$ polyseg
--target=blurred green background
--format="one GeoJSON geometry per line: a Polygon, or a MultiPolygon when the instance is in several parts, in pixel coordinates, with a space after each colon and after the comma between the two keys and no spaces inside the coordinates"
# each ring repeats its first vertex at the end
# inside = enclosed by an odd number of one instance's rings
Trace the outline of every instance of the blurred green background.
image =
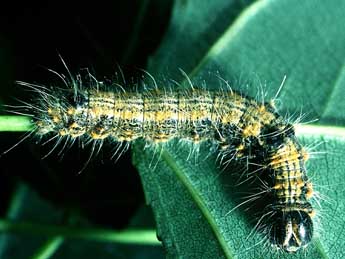
{"type": "MultiPolygon", "coordinates": [[[[41,4],[30,3],[0,8],[0,102],[7,104],[17,104],[17,99],[30,101],[31,93],[13,83],[17,80],[48,85],[61,84],[58,78],[45,68],[67,74],[57,54],[61,54],[73,74],[87,68],[101,80],[111,80],[119,74],[118,65],[122,69],[128,81],[140,75],[139,69],[146,67],[147,59],[158,46],[169,21],[173,1],[139,0],[123,0],[99,4],[95,3],[89,4],[85,3],[73,6],[57,2],[41,4]]],[[[53,146],[49,144],[43,146],[31,140],[21,144],[1,158],[0,181],[0,216],[16,222],[28,222],[43,226],[50,225],[121,230],[130,227],[145,228],[154,231],[155,225],[151,211],[145,205],[143,192],[138,174],[131,164],[129,151],[116,162],[110,159],[114,147],[108,144],[95,159],[92,159],[82,174],[77,174],[88,159],[90,152],[89,148],[81,149],[77,144],[61,156],[54,155],[41,159],[53,146]]],[[[164,254],[160,245],[122,245],[109,241],[95,241],[75,238],[66,240],[51,258],[161,258],[164,254]]],[[[49,238],[43,234],[33,235],[38,231],[30,228],[18,234],[0,233],[0,258],[29,258],[35,254],[49,238]]],[[[1,153],[19,141],[23,133],[2,133],[0,143],[1,153]]]]}

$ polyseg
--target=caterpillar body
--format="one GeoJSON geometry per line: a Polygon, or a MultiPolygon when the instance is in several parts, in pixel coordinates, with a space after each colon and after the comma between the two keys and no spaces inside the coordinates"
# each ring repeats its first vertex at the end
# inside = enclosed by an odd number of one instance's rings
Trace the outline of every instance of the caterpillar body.
{"type": "Polygon", "coordinates": [[[268,231],[271,244],[278,248],[288,252],[294,252],[310,243],[313,235],[313,223],[312,219],[314,211],[309,201],[313,194],[312,184],[309,180],[306,173],[305,164],[308,158],[308,154],[296,138],[293,125],[277,112],[273,102],[260,102],[230,89],[215,91],[200,89],[193,86],[186,90],[158,89],[128,92],[122,89],[114,91],[103,91],[95,87],[91,89],[85,89],[78,87],[56,90],[53,95],[45,87],[19,82],[36,90],[41,97],[38,103],[29,107],[34,114],[37,135],[55,134],[59,139],[68,138],[72,140],[83,137],[96,141],[102,141],[107,138],[111,138],[115,141],[129,143],[139,138],[143,138],[150,143],[159,143],[166,142],[173,138],[185,139],[197,143],[205,141],[212,141],[217,147],[222,157],[229,159],[246,159],[262,165],[260,172],[269,175],[269,191],[274,198],[274,202],[265,209],[270,220],[268,231]]]}

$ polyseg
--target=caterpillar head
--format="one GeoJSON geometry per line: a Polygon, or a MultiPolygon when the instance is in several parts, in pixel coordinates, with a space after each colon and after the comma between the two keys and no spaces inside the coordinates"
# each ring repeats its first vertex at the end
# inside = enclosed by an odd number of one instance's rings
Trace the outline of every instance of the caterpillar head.
{"type": "Polygon", "coordinates": [[[287,211],[276,211],[275,217],[270,230],[270,239],[273,245],[279,248],[284,250],[289,253],[295,252],[301,248],[306,247],[310,242],[312,238],[313,234],[313,225],[312,220],[309,214],[303,211],[299,210],[287,211]]]}

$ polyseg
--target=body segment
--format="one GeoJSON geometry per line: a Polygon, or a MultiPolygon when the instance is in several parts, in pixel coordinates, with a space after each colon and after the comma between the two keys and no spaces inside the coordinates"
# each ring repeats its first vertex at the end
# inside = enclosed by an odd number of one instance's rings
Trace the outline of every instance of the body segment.
{"type": "Polygon", "coordinates": [[[269,190],[274,198],[274,202],[267,209],[272,216],[271,226],[269,231],[271,244],[288,252],[294,252],[308,244],[313,236],[313,224],[311,218],[313,214],[313,209],[309,201],[313,194],[312,185],[308,179],[306,172],[305,165],[308,155],[296,138],[293,126],[277,113],[276,109],[269,103],[261,103],[233,91],[211,91],[194,89],[178,91],[166,90],[159,90],[139,92],[118,92],[91,90],[87,91],[80,91],[71,98],[67,95],[58,100],[50,99],[41,106],[48,111],[43,117],[37,119],[38,133],[42,135],[52,132],[64,136],[77,137],[86,136],[94,140],[101,140],[109,137],[119,142],[131,142],[139,138],[144,138],[147,142],[160,143],[176,138],[197,142],[210,141],[217,145],[221,154],[239,159],[243,157],[262,165],[260,173],[269,175],[269,190]]]}

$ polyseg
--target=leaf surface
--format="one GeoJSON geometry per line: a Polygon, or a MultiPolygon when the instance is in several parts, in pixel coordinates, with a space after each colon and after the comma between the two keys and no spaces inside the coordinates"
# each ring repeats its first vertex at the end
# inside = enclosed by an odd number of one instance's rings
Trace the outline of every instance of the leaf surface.
{"type": "MultiPolygon", "coordinates": [[[[279,254],[279,258],[343,258],[344,236],[345,223],[341,216],[345,210],[344,172],[345,162],[345,105],[343,101],[345,89],[344,49],[345,35],[343,31],[345,3],[340,1],[256,1],[243,10],[239,7],[237,17],[230,11],[236,6],[246,6],[242,1],[205,1],[191,0],[186,1],[176,1],[170,27],[159,49],[151,59],[148,70],[151,74],[175,79],[181,85],[187,87],[187,80],[176,68],[182,68],[193,81],[202,86],[205,80],[207,88],[217,89],[221,84],[217,74],[230,82],[232,87],[253,97],[262,98],[261,90],[267,93],[266,100],[274,97],[285,74],[287,79],[279,95],[279,105],[281,113],[296,119],[300,113],[307,113],[307,119],[320,119],[312,125],[298,128],[298,135],[305,146],[310,147],[313,159],[308,163],[308,172],[320,197],[321,208],[314,202],[320,223],[316,223],[316,233],[312,243],[306,250],[293,255],[279,254]]],[[[153,207],[159,233],[169,257],[193,258],[276,258],[278,253],[263,243],[263,235],[259,233],[252,234],[253,224],[244,206],[233,210],[241,201],[238,197],[240,189],[236,187],[236,170],[228,167],[224,172],[217,166],[215,153],[210,155],[210,144],[201,145],[198,155],[191,153],[192,145],[173,142],[165,145],[162,152],[146,148],[142,142],[135,145],[133,160],[140,172],[148,203],[153,207]]]]}

